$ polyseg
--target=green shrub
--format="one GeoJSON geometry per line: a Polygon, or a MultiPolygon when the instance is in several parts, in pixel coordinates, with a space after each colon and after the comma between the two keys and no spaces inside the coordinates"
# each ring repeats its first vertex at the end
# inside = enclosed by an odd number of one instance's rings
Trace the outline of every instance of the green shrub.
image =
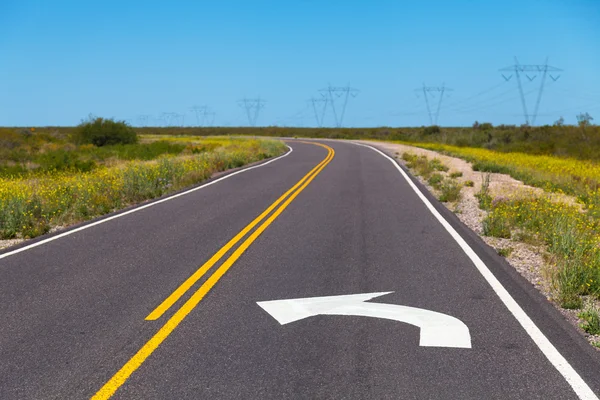
{"type": "Polygon", "coordinates": [[[450,174],[450,178],[456,178],[464,176],[462,172],[453,172],[450,174]]]}
{"type": "Polygon", "coordinates": [[[582,318],[585,322],[579,326],[588,333],[592,335],[600,335],[600,321],[599,310],[594,307],[588,307],[586,310],[578,314],[579,318],[582,318]]]}
{"type": "Polygon", "coordinates": [[[510,221],[506,218],[504,214],[500,213],[494,213],[492,212],[487,215],[483,221],[483,232],[485,236],[489,236],[501,238],[510,238],[511,236],[510,221]]]}
{"type": "Polygon", "coordinates": [[[430,135],[439,134],[441,130],[439,126],[435,125],[430,126],[426,127],[423,130],[423,134],[426,135],[430,135]]]}
{"type": "Polygon", "coordinates": [[[428,183],[433,187],[437,189],[440,187],[440,183],[443,181],[444,177],[442,174],[438,173],[434,173],[428,180],[428,183]]]}
{"type": "Polygon", "coordinates": [[[75,130],[73,134],[73,138],[76,143],[83,144],[92,144],[99,147],[107,145],[124,144],[130,144],[137,143],[137,134],[133,128],[123,121],[116,121],[112,119],[106,119],[99,117],[95,118],[91,117],[87,121],[83,121],[75,130]]]}
{"type": "Polygon", "coordinates": [[[429,178],[434,169],[429,161],[426,156],[419,156],[411,162],[406,165],[415,170],[416,174],[421,176],[425,179],[429,178]]]}
{"type": "Polygon", "coordinates": [[[497,254],[505,258],[510,256],[514,249],[511,247],[504,247],[506,248],[501,248],[497,249],[497,254]]]}
{"type": "Polygon", "coordinates": [[[449,168],[442,163],[439,159],[435,158],[430,161],[431,168],[437,171],[443,171],[445,172],[449,170],[449,168]]]}
{"type": "Polygon", "coordinates": [[[475,195],[479,202],[479,207],[483,210],[489,210],[491,206],[492,202],[492,198],[489,191],[489,187],[491,179],[491,174],[488,173],[482,176],[482,184],[480,192],[475,195]]]}
{"type": "Polygon", "coordinates": [[[443,202],[455,202],[461,199],[461,193],[462,185],[458,182],[454,180],[445,180],[440,184],[440,189],[441,193],[438,199],[443,202]]]}
{"type": "Polygon", "coordinates": [[[414,161],[417,157],[414,153],[408,152],[404,152],[402,155],[402,159],[407,162],[414,162],[414,161]]]}
{"type": "Polygon", "coordinates": [[[466,181],[465,181],[464,185],[467,187],[474,187],[474,182],[472,180],[468,180],[466,181]]]}

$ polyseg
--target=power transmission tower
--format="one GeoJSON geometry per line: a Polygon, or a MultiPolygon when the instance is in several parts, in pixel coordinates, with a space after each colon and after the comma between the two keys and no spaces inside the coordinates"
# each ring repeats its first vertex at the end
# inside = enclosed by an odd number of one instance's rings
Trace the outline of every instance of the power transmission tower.
{"type": "Polygon", "coordinates": [[[162,122],[163,120],[163,126],[167,127],[170,126],[171,117],[171,113],[167,112],[162,112],[160,118],[162,122]]]}
{"type": "Polygon", "coordinates": [[[318,127],[323,127],[324,118],[329,100],[328,97],[323,96],[322,98],[312,98],[308,100],[308,103],[313,105],[312,106],[318,127]]]}
{"type": "Polygon", "coordinates": [[[445,84],[439,87],[427,87],[424,82],[422,88],[415,89],[415,91],[422,91],[424,96],[427,109],[431,125],[438,125],[439,114],[441,109],[442,101],[444,97],[445,92],[453,91],[453,89],[445,87],[445,84]],[[430,98],[433,99],[436,93],[439,93],[439,97],[435,113],[432,113],[430,102],[430,98]]]}
{"type": "Polygon", "coordinates": [[[205,111],[203,114],[204,122],[204,126],[213,126],[215,119],[216,113],[211,111],[205,111]]]}
{"type": "Polygon", "coordinates": [[[143,127],[147,127],[150,116],[151,115],[139,115],[137,116],[138,126],[143,127]]]}
{"type": "Polygon", "coordinates": [[[266,101],[259,98],[253,99],[244,98],[244,99],[238,101],[239,105],[244,107],[247,115],[248,121],[250,126],[255,127],[259,114],[260,110],[265,107],[266,101]]]}
{"type": "Polygon", "coordinates": [[[202,117],[202,122],[204,122],[203,114],[207,111],[207,106],[191,106],[190,111],[194,112],[194,113],[196,117],[197,126],[201,126],[204,124],[200,122],[202,117]]]}
{"type": "Polygon", "coordinates": [[[349,85],[345,87],[334,87],[330,85],[326,88],[319,91],[328,99],[332,109],[334,116],[336,127],[340,128],[342,126],[345,113],[348,101],[350,96],[355,97],[358,95],[359,91],[358,89],[351,88],[349,85]],[[338,118],[338,110],[336,110],[336,100],[343,100],[342,104],[341,113],[338,118]]]}
{"type": "Polygon", "coordinates": [[[178,126],[183,126],[184,122],[184,114],[180,114],[173,112],[164,112],[161,114],[161,118],[164,122],[164,126],[169,127],[175,127],[177,123],[181,124],[178,126]]]}
{"type": "Polygon", "coordinates": [[[214,123],[214,119],[216,114],[210,110],[209,106],[203,105],[205,106],[194,106],[190,108],[190,111],[194,112],[195,116],[196,116],[197,126],[209,126],[214,123]]]}
{"type": "MultiPolygon", "coordinates": [[[[526,65],[520,64],[515,56],[515,64],[511,66],[498,70],[502,72],[513,72],[516,78],[521,99],[524,116],[527,125],[534,125],[535,123],[538,112],[547,75],[554,81],[559,79],[560,75],[554,76],[548,72],[558,72],[562,71],[561,69],[554,67],[548,65],[548,57],[544,65],[526,65]],[[537,77],[537,74],[542,73],[541,81],[533,114],[529,115],[521,80],[521,73],[524,73],[525,77],[531,82],[537,77]],[[531,76],[527,73],[538,73],[535,75],[531,76]]],[[[505,81],[509,81],[512,77],[512,74],[508,76],[501,74],[505,81]]]]}

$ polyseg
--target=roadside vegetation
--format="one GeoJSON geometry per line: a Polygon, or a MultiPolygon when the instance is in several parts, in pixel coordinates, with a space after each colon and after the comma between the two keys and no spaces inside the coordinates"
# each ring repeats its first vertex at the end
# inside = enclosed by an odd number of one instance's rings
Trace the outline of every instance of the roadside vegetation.
{"type": "MultiPolygon", "coordinates": [[[[479,191],[475,194],[479,207],[485,211],[482,223],[483,234],[487,236],[524,243],[541,249],[548,268],[546,278],[552,290],[552,298],[561,308],[579,310],[576,314],[584,331],[596,339],[591,342],[599,347],[600,325],[600,163],[600,150],[596,146],[594,155],[588,150],[598,144],[589,138],[598,134],[598,128],[590,126],[546,128],[545,133],[551,132],[546,145],[534,150],[525,145],[523,139],[518,146],[512,139],[496,145],[497,149],[483,148],[495,146],[467,146],[456,138],[449,140],[414,142],[403,140],[399,143],[418,147],[465,160],[471,163],[472,169],[483,173],[479,191]],[[494,195],[490,189],[492,173],[506,174],[531,186],[544,189],[539,192],[494,195]],[[563,130],[572,132],[571,142],[557,152],[559,141],[552,134],[553,130],[559,132],[563,130]],[[550,195],[557,192],[558,197],[550,195]]],[[[437,160],[404,152],[402,157],[415,174],[423,177],[442,201],[446,201],[442,189],[454,178],[461,178],[458,173],[444,173],[436,169],[437,160]]],[[[506,244],[497,252],[504,257],[509,257],[514,249],[506,244]]],[[[464,181],[463,186],[474,186],[473,181],[464,181]]],[[[493,128],[487,127],[483,130],[490,132],[493,128]]]]}
{"type": "MultiPolygon", "coordinates": [[[[528,154],[573,158],[583,160],[600,160],[600,126],[591,125],[591,119],[581,119],[579,125],[565,125],[561,120],[552,125],[538,127],[507,125],[493,126],[489,123],[475,123],[470,127],[431,127],[397,128],[386,127],[372,128],[312,128],[278,127],[139,127],[134,128],[138,135],[213,136],[243,136],[300,137],[340,139],[362,139],[419,143],[436,143],[460,147],[482,148],[507,153],[518,152],[528,154]]],[[[50,128],[39,128],[45,131],[59,130],[68,133],[76,128],[50,128]]]]}
{"type": "MultiPolygon", "coordinates": [[[[251,128],[143,128],[117,127],[103,120],[91,119],[85,123],[94,125],[83,134],[82,126],[71,128],[0,129],[0,237],[32,237],[45,232],[53,226],[61,226],[98,215],[202,181],[215,172],[283,153],[284,147],[280,142],[230,137],[257,136],[368,139],[407,144],[463,159],[471,163],[473,170],[485,173],[476,197],[479,207],[484,210],[483,233],[489,236],[539,246],[549,266],[548,280],[553,289],[553,298],[562,308],[577,309],[582,329],[597,336],[600,298],[600,127],[591,125],[591,117],[579,119],[579,126],[566,126],[559,120],[555,125],[538,127],[502,125],[495,127],[488,123],[476,123],[467,128],[289,128],[273,127],[251,128]],[[545,195],[495,196],[490,189],[491,173],[506,174],[544,191],[572,196],[575,201],[560,201],[545,195]],[[126,139],[115,142],[97,134],[98,130],[117,132],[113,135],[126,139]],[[137,135],[131,140],[131,131],[137,135]]],[[[462,172],[451,170],[438,159],[430,159],[407,152],[401,155],[409,168],[432,188],[436,196],[453,207],[461,201],[464,187],[473,188],[477,183],[462,177],[462,172]]],[[[509,257],[514,248],[507,245],[497,250],[501,256],[509,257]]]]}
{"type": "Polygon", "coordinates": [[[0,239],[31,238],[48,232],[51,228],[69,225],[98,216],[202,182],[215,173],[284,153],[285,145],[279,141],[246,138],[140,137],[125,123],[111,120],[92,119],[67,133],[60,130],[39,132],[35,129],[0,129],[0,239]]]}
{"type": "Polygon", "coordinates": [[[411,169],[416,175],[420,176],[435,190],[439,200],[443,202],[454,203],[461,199],[461,194],[462,184],[455,179],[463,175],[456,172],[449,172],[449,168],[442,163],[439,159],[435,158],[430,160],[424,156],[418,156],[409,152],[402,153],[402,159],[407,162],[407,167],[411,169]]]}
{"type": "Polygon", "coordinates": [[[474,170],[508,174],[529,184],[549,191],[573,195],[577,202],[573,204],[555,201],[543,196],[533,196],[512,198],[508,197],[493,198],[489,190],[490,174],[486,174],[477,197],[481,208],[488,212],[483,224],[484,234],[501,238],[513,238],[543,245],[551,255],[550,263],[554,266],[552,279],[557,291],[557,302],[564,308],[581,308],[585,295],[600,299],[600,165],[593,162],[544,156],[529,155],[521,153],[501,153],[482,149],[464,148],[435,144],[418,144],[423,148],[435,150],[470,161],[474,170]]]}

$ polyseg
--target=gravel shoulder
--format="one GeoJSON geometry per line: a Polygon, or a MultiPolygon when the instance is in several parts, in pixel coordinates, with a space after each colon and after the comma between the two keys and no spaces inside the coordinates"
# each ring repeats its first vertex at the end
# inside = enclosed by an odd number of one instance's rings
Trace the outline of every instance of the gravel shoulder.
{"type": "MultiPolygon", "coordinates": [[[[600,335],[590,335],[578,326],[583,322],[577,315],[581,310],[569,310],[561,308],[553,300],[553,289],[551,280],[552,266],[548,261],[550,257],[544,247],[521,242],[511,239],[496,238],[483,235],[483,221],[486,216],[486,211],[480,209],[478,200],[475,195],[480,191],[485,175],[490,175],[489,191],[493,198],[505,197],[514,198],[534,197],[545,196],[553,201],[577,205],[576,199],[571,196],[547,192],[542,189],[530,186],[509,176],[504,174],[473,171],[471,164],[464,160],[442,154],[429,150],[402,144],[366,141],[355,141],[357,142],[372,145],[393,156],[401,164],[406,166],[406,162],[401,157],[403,153],[407,152],[426,157],[430,160],[436,158],[449,168],[447,175],[453,172],[460,172],[463,176],[456,178],[463,185],[461,199],[454,203],[442,203],[450,210],[467,226],[476,233],[490,246],[504,256],[508,263],[512,266],[553,304],[574,327],[592,343],[600,343],[600,335]],[[472,188],[463,184],[468,181],[474,182],[472,188]]],[[[436,190],[423,178],[416,176],[417,179],[433,193],[437,194],[436,190]]],[[[600,307],[600,301],[595,305],[600,307]]]]}

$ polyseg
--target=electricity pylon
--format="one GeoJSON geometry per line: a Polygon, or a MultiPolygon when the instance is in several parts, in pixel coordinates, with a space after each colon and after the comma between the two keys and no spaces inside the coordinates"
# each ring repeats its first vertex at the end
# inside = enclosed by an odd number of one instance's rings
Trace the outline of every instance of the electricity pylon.
{"type": "Polygon", "coordinates": [[[259,98],[253,99],[244,98],[238,101],[238,105],[243,106],[245,109],[248,120],[250,126],[255,127],[259,114],[260,110],[265,107],[266,101],[259,98]]]}
{"type": "Polygon", "coordinates": [[[195,116],[196,116],[197,126],[210,126],[214,122],[214,118],[216,114],[210,110],[209,106],[203,105],[205,106],[194,106],[190,108],[190,111],[194,112],[195,116]]]}
{"type": "Polygon", "coordinates": [[[439,87],[427,87],[424,82],[422,88],[415,89],[415,91],[422,91],[424,96],[429,117],[431,125],[438,125],[439,114],[441,109],[442,101],[444,97],[444,93],[453,90],[453,89],[445,87],[445,84],[439,87]],[[439,93],[439,98],[435,113],[432,113],[429,100],[430,96],[432,99],[435,97],[435,93],[439,93]]]}
{"type": "Polygon", "coordinates": [[[349,85],[345,87],[334,87],[330,85],[326,88],[320,90],[324,97],[328,99],[332,109],[334,116],[336,127],[340,128],[342,126],[345,113],[348,101],[350,96],[355,97],[358,95],[359,91],[358,89],[351,88],[349,85]],[[336,108],[336,100],[343,100],[341,111],[339,118],[336,108]]]}
{"type": "Polygon", "coordinates": [[[147,127],[150,116],[151,115],[144,114],[146,115],[138,115],[137,117],[138,125],[141,127],[147,127]]]}
{"type": "MultiPolygon", "coordinates": [[[[520,64],[515,56],[515,64],[511,66],[498,70],[504,72],[508,71],[513,72],[516,78],[521,99],[523,111],[525,118],[526,124],[530,126],[530,115],[531,117],[531,125],[535,124],[536,119],[538,112],[547,75],[554,81],[559,79],[560,75],[554,76],[548,72],[558,72],[562,71],[561,69],[554,67],[548,65],[548,57],[544,65],[526,65],[520,64]],[[538,76],[536,75],[531,76],[528,74],[533,72],[542,74],[541,82],[533,114],[531,115],[528,114],[527,105],[521,81],[521,73],[525,73],[525,77],[531,82],[538,76]]],[[[505,81],[509,81],[513,75],[506,76],[501,74],[505,81]]]]}
{"type": "Polygon", "coordinates": [[[323,127],[324,116],[325,116],[327,105],[329,101],[327,97],[323,96],[322,98],[313,98],[309,99],[308,101],[312,106],[315,116],[318,127],[323,127]]]}
{"type": "Polygon", "coordinates": [[[166,127],[175,127],[177,122],[181,123],[180,124],[179,126],[183,126],[184,124],[184,119],[185,115],[184,114],[180,114],[173,112],[163,112],[161,115],[161,119],[163,120],[166,127]]]}

